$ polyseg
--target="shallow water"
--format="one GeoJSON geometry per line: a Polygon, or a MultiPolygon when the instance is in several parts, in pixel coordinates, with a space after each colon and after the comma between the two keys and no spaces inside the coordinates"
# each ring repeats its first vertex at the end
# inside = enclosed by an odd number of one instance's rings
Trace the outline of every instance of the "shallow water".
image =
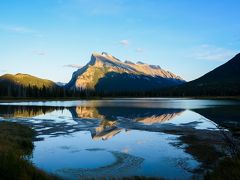
{"type": "Polygon", "coordinates": [[[35,148],[31,160],[36,166],[48,172],[55,173],[65,178],[76,179],[83,177],[105,177],[140,176],[163,177],[169,179],[185,179],[193,177],[197,178],[201,178],[204,171],[216,163],[217,159],[224,155],[227,146],[222,135],[222,130],[219,132],[219,126],[223,127],[227,133],[231,126],[240,127],[240,102],[235,100],[207,100],[185,99],[151,98],[144,98],[138,99],[111,99],[99,100],[65,101],[27,102],[5,103],[0,103],[0,114],[1,120],[14,121],[30,126],[36,130],[38,134],[35,143],[35,148]],[[205,159],[204,153],[213,154],[217,158],[213,158],[209,161],[205,159]]]}

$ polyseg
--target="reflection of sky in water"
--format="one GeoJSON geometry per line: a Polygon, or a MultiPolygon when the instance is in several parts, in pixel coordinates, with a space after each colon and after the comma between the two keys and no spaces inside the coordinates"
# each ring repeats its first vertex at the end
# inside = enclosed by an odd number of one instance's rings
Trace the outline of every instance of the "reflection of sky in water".
{"type": "MultiPolygon", "coordinates": [[[[127,131],[124,130],[112,138],[105,141],[97,140],[93,140],[90,133],[85,131],[74,133],[69,135],[47,138],[47,136],[41,136],[46,138],[44,141],[35,142],[36,147],[33,156],[33,163],[39,167],[47,170],[51,172],[55,172],[60,169],[69,168],[77,169],[78,168],[94,168],[109,165],[113,163],[115,159],[109,151],[118,151],[140,157],[144,159],[143,163],[140,169],[135,169],[130,175],[161,176],[171,178],[178,176],[185,177],[189,177],[191,174],[184,169],[196,167],[198,163],[182,149],[172,146],[170,142],[176,142],[176,135],[168,135],[163,133],[131,130],[127,131]],[[105,149],[102,151],[89,151],[86,149],[105,149]]],[[[163,123],[169,123],[177,125],[186,124],[195,121],[200,122],[197,123],[195,128],[203,129],[206,128],[214,128],[211,122],[202,119],[202,117],[196,113],[189,111],[184,111],[184,112],[176,116],[169,121],[163,123]]],[[[56,111],[34,117],[35,120],[50,119],[54,119],[55,123],[59,123],[67,121],[68,124],[76,123],[71,117],[71,113],[65,109],[66,110],[56,111]]]]}
{"type": "Polygon", "coordinates": [[[53,120],[57,122],[66,122],[67,120],[67,123],[75,123],[73,124],[77,123],[72,119],[72,116],[69,110],[65,109],[63,110],[56,110],[52,112],[44,114],[43,114],[33,117],[34,119],[45,120],[43,119],[49,120],[47,119],[53,120]]]}
{"type": "Polygon", "coordinates": [[[185,153],[183,149],[179,149],[169,144],[171,141],[175,141],[176,136],[159,133],[140,131],[129,131],[127,132],[123,132],[111,139],[106,141],[93,141],[89,132],[81,132],[75,133],[70,136],[64,136],[46,139],[46,140],[34,143],[36,147],[33,156],[33,162],[39,167],[52,172],[59,169],[70,168],[96,168],[96,167],[109,165],[115,161],[114,156],[108,151],[118,151],[140,157],[144,159],[143,163],[140,168],[132,171],[132,175],[161,176],[173,178],[177,176],[185,177],[189,177],[190,173],[177,166],[183,158],[186,162],[186,166],[193,168],[197,165],[197,162],[193,160],[191,156],[185,153]],[[90,151],[87,149],[99,149],[105,149],[101,151],[90,151]]]}
{"type": "MultiPolygon", "coordinates": [[[[47,171],[57,173],[65,177],[75,177],[80,175],[99,174],[104,176],[115,175],[161,176],[167,178],[177,178],[181,177],[184,179],[191,177],[191,170],[199,166],[199,163],[190,154],[186,153],[183,146],[187,146],[186,144],[178,146],[172,145],[179,142],[177,133],[170,132],[191,133],[193,131],[199,131],[201,137],[202,130],[216,130],[215,124],[211,121],[189,109],[209,107],[210,106],[229,106],[237,104],[231,101],[201,100],[177,99],[149,99],[124,99],[84,101],[33,102],[15,103],[19,105],[26,105],[30,107],[39,106],[31,111],[37,113],[27,117],[14,117],[15,112],[19,116],[29,109],[14,110],[14,107],[8,111],[12,114],[8,120],[20,122],[31,126],[37,130],[40,141],[36,141],[32,161],[37,166],[47,171]],[[38,112],[41,106],[49,106],[68,107],[61,109],[45,109],[43,115],[42,110],[38,112]]],[[[2,111],[6,111],[6,109],[0,109],[2,111]]]]}
{"type": "Polygon", "coordinates": [[[186,110],[188,111],[185,111],[180,115],[172,119],[168,122],[164,122],[166,123],[170,123],[178,125],[187,126],[192,126],[196,128],[197,129],[216,129],[216,127],[215,123],[196,113],[192,111],[186,110]]]}

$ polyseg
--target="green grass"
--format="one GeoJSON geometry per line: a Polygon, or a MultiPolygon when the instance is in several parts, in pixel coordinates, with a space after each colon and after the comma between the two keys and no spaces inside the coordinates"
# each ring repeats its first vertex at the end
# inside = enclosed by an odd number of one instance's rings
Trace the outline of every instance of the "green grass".
{"type": "Polygon", "coordinates": [[[4,122],[0,122],[0,179],[3,180],[29,180],[27,179],[46,180],[59,179],[57,176],[50,175],[35,167],[29,162],[29,157],[31,156],[33,148],[34,148],[33,141],[35,134],[33,130],[27,127],[20,125],[16,123],[4,122]]]}

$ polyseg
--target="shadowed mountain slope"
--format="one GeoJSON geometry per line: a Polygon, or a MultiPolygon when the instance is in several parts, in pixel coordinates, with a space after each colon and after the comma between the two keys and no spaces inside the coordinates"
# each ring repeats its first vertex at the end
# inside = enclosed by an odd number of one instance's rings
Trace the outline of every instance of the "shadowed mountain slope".
{"type": "Polygon", "coordinates": [[[165,93],[168,94],[177,95],[183,96],[181,95],[199,96],[203,95],[207,96],[210,95],[219,96],[223,95],[227,96],[236,95],[240,95],[240,54],[238,54],[226,63],[209,72],[201,77],[197,79],[179,86],[172,89],[165,93]]]}

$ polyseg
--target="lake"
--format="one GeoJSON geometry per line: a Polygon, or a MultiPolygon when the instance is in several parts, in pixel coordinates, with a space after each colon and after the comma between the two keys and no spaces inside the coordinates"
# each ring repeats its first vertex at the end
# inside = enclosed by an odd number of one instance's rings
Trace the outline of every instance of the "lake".
{"type": "Polygon", "coordinates": [[[83,100],[75,101],[57,101],[23,102],[0,103],[0,120],[16,122],[29,126],[36,130],[37,136],[34,143],[35,147],[30,160],[39,168],[67,179],[74,179],[104,177],[118,177],[141,176],[153,177],[171,179],[188,179],[192,178],[201,179],[206,171],[210,169],[217,163],[219,159],[227,155],[229,150],[229,146],[225,139],[226,135],[231,138],[238,138],[240,130],[240,101],[236,100],[209,100],[166,98],[127,98],[125,99],[83,100]]]}

